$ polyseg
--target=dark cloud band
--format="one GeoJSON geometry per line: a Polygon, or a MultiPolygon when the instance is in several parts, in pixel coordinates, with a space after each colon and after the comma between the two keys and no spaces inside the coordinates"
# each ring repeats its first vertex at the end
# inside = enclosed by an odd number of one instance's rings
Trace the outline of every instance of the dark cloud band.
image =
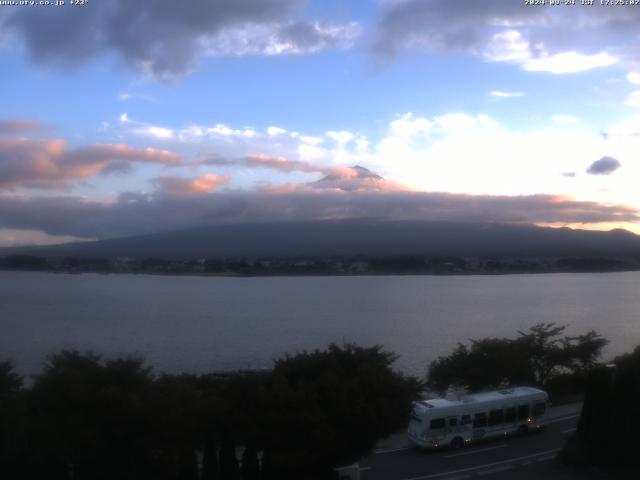
{"type": "Polygon", "coordinates": [[[31,197],[16,195],[0,196],[0,227],[20,229],[34,229],[54,235],[106,238],[149,233],[196,226],[270,221],[357,218],[445,220],[462,222],[563,223],[635,222],[640,219],[638,211],[630,207],[605,205],[594,202],[580,202],[552,195],[510,196],[479,196],[461,194],[418,192],[352,192],[315,190],[278,193],[258,191],[227,191],[193,195],[144,194],[124,193],[114,202],[97,202],[75,197],[31,197]]]}

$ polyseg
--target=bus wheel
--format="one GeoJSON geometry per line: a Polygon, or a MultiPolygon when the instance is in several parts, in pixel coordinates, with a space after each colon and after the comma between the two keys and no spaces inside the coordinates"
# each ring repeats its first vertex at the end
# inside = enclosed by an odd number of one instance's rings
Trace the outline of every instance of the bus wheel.
{"type": "Polygon", "coordinates": [[[450,446],[451,446],[452,449],[459,449],[463,447],[464,445],[464,440],[460,437],[455,437],[451,442],[450,446]]]}
{"type": "Polygon", "coordinates": [[[526,425],[522,425],[518,427],[517,432],[518,435],[526,435],[529,431],[528,427],[526,425]]]}

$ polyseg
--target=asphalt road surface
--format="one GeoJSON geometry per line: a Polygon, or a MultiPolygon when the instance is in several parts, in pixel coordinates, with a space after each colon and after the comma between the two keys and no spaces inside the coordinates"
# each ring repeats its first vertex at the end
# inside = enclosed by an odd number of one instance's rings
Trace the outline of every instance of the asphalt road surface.
{"type": "Polygon", "coordinates": [[[581,405],[575,404],[550,408],[545,430],[534,432],[524,436],[516,436],[473,444],[459,450],[446,449],[434,451],[427,451],[412,447],[401,437],[379,449],[371,456],[360,462],[360,480],[455,480],[478,479],[513,479],[524,480],[544,478],[546,480],[583,478],[564,468],[554,460],[569,435],[574,432],[578,421],[581,405]]]}

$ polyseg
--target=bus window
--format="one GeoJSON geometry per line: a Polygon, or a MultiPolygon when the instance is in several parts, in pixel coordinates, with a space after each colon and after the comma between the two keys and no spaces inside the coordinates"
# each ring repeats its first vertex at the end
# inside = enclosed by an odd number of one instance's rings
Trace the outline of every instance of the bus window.
{"type": "Polygon", "coordinates": [[[432,419],[430,423],[430,429],[441,429],[445,427],[445,421],[444,417],[439,419],[432,419]]]}
{"type": "Polygon", "coordinates": [[[516,410],[514,407],[510,407],[505,410],[505,422],[507,423],[514,422],[516,419],[516,410]]]}
{"type": "Polygon", "coordinates": [[[457,418],[450,418],[449,421],[449,426],[457,426],[457,418]]]}
{"type": "Polygon", "coordinates": [[[501,410],[491,410],[489,414],[489,418],[488,422],[489,426],[493,426],[498,425],[504,423],[504,411],[500,409],[501,410]]]}
{"type": "Polygon", "coordinates": [[[474,418],[473,425],[474,428],[483,427],[487,426],[487,422],[486,413],[482,412],[474,414],[474,418]]]}
{"type": "Polygon", "coordinates": [[[541,402],[534,404],[533,413],[534,411],[534,416],[538,416],[544,414],[546,410],[546,403],[544,402],[541,402]]]}
{"type": "Polygon", "coordinates": [[[518,408],[518,419],[521,420],[527,419],[529,415],[529,406],[530,405],[526,404],[524,405],[520,405],[518,408]]]}
{"type": "Polygon", "coordinates": [[[469,415],[462,415],[461,420],[461,425],[471,424],[471,416],[469,415]]]}

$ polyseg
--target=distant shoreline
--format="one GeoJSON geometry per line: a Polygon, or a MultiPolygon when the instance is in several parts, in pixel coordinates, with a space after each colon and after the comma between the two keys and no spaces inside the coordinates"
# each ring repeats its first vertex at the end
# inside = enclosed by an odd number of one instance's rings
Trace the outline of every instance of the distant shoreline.
{"type": "Polygon", "coordinates": [[[166,277],[195,277],[218,278],[282,278],[305,277],[381,277],[398,276],[402,277],[419,276],[431,277],[478,276],[538,275],[559,274],[599,274],[639,272],[640,268],[612,270],[547,270],[525,271],[495,272],[443,272],[439,273],[431,272],[372,272],[350,273],[313,273],[309,272],[291,273],[239,273],[235,272],[213,273],[184,272],[180,273],[150,272],[141,271],[137,272],[99,271],[72,271],[0,268],[0,272],[43,273],[70,275],[92,274],[97,275],[128,275],[135,276],[140,275],[166,277]]]}
{"type": "Polygon", "coordinates": [[[405,256],[335,257],[200,258],[182,259],[116,257],[112,258],[96,258],[68,257],[61,259],[32,255],[10,255],[0,258],[0,269],[20,271],[46,271],[54,273],[116,273],[205,276],[219,277],[290,276],[353,276],[402,275],[491,275],[557,273],[602,273],[640,270],[640,260],[635,258],[586,257],[569,256],[563,257],[498,257],[428,256],[409,255],[405,256]]]}

